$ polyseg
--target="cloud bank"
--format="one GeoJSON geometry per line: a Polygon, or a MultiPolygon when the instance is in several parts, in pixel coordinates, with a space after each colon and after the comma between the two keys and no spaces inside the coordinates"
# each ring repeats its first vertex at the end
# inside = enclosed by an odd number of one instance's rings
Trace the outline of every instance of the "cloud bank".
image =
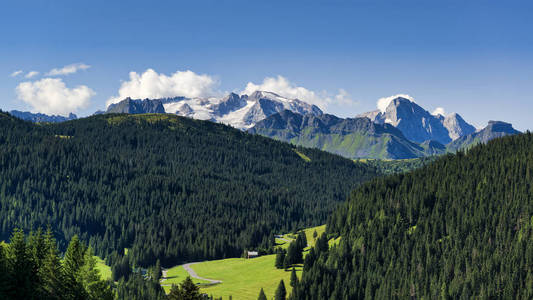
{"type": "Polygon", "coordinates": [[[268,91],[276,93],[287,98],[295,98],[316,105],[322,109],[324,109],[330,104],[334,102],[341,104],[353,104],[355,103],[344,89],[339,89],[338,94],[331,96],[326,91],[318,92],[312,91],[300,86],[295,85],[283,76],[278,75],[277,77],[267,77],[259,84],[249,82],[241,93],[249,95],[256,91],[268,91]]]}
{"type": "Polygon", "coordinates": [[[122,83],[117,96],[111,98],[107,101],[106,106],[119,102],[127,97],[143,99],[148,98],[153,99],[182,96],[190,98],[203,97],[210,97],[220,94],[215,90],[219,83],[213,77],[203,74],[197,74],[189,70],[185,71],[177,71],[169,76],[161,73],[158,73],[152,69],[147,69],[144,73],[140,74],[133,72],[129,72],[129,80],[122,83]]]}
{"type": "Polygon", "coordinates": [[[25,76],[25,78],[32,78],[38,75],[40,73],[37,71],[32,71],[28,72],[25,76]]]}
{"type": "Polygon", "coordinates": [[[381,112],[385,112],[387,107],[388,107],[392,100],[397,99],[395,98],[401,97],[410,100],[411,102],[415,102],[413,97],[410,96],[405,94],[399,94],[388,97],[380,98],[377,102],[377,107],[381,112]]]}
{"type": "Polygon", "coordinates": [[[47,114],[55,114],[67,116],[70,112],[74,112],[89,105],[90,98],[95,95],[94,91],[86,86],[82,85],[72,88],[68,88],[62,80],[58,78],[45,78],[34,82],[21,82],[16,88],[16,92],[19,99],[31,105],[32,109],[35,111],[47,114]]]}
{"type": "Polygon", "coordinates": [[[85,70],[90,68],[92,66],[82,63],[74,63],[76,64],[71,64],[63,67],[61,68],[55,68],[51,70],[46,74],[49,76],[56,76],[67,75],[75,73],[79,71],[80,70],[85,70]]]}
{"type": "Polygon", "coordinates": [[[16,77],[22,74],[24,72],[21,70],[17,70],[10,74],[10,77],[16,77]]]}

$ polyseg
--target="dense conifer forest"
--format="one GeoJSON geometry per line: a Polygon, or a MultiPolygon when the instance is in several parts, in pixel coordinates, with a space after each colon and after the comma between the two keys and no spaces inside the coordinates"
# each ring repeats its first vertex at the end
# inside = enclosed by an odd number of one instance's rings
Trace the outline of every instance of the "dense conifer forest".
{"type": "Polygon", "coordinates": [[[111,300],[115,298],[111,283],[101,279],[99,272],[96,268],[96,262],[91,248],[87,248],[75,235],[70,242],[64,256],[59,253],[57,244],[50,230],[45,233],[39,229],[26,236],[22,230],[16,229],[11,236],[9,244],[0,244],[0,299],[41,299],[45,300],[64,299],[111,300]]]}
{"type": "Polygon", "coordinates": [[[300,148],[243,132],[223,125],[168,115],[102,115],[56,124],[31,124],[1,112],[0,117],[0,240],[7,240],[15,226],[27,230],[50,226],[58,241],[61,251],[65,251],[68,242],[76,235],[110,264],[121,261],[127,247],[130,265],[153,266],[158,258],[164,267],[190,261],[240,256],[244,249],[270,249],[273,244],[273,233],[324,223],[328,216],[354,187],[380,174],[375,167],[316,150],[300,148]]]}
{"type": "Polygon", "coordinates": [[[306,256],[302,278],[293,291],[292,299],[473,299],[533,299],[533,134],[526,134],[494,140],[485,145],[477,146],[468,151],[442,157],[435,162],[409,173],[375,179],[353,191],[349,201],[332,215],[327,224],[327,236],[320,238],[312,251],[306,256]],[[328,250],[327,239],[341,236],[340,244],[328,250]]]}

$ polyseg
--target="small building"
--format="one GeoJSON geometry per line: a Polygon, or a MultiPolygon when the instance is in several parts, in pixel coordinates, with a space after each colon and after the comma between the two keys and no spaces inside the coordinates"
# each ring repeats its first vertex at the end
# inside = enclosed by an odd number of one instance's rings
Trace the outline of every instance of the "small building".
{"type": "Polygon", "coordinates": [[[247,251],[247,257],[248,259],[258,257],[258,252],[256,251],[247,251]]]}

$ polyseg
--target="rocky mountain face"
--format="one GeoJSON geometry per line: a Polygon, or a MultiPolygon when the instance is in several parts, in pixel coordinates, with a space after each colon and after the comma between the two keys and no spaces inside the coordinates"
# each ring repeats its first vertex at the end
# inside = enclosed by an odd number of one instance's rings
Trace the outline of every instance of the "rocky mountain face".
{"type": "Polygon", "coordinates": [[[411,100],[401,97],[394,98],[383,112],[378,110],[365,113],[358,115],[361,117],[367,117],[373,121],[380,124],[388,123],[402,131],[407,138],[415,142],[420,143],[432,140],[437,141],[442,144],[447,144],[461,137],[475,132],[475,127],[468,123],[457,113],[453,113],[445,117],[441,115],[434,115],[429,112],[411,100]]]}
{"type": "Polygon", "coordinates": [[[495,138],[503,137],[503,136],[519,134],[520,132],[512,127],[512,124],[500,121],[489,121],[487,126],[481,130],[461,137],[458,139],[450,143],[447,147],[449,151],[457,151],[457,150],[471,147],[480,143],[486,143],[491,140],[495,138]]]}
{"type": "Polygon", "coordinates": [[[448,130],[443,123],[443,119],[433,115],[411,100],[401,97],[397,97],[391,101],[384,112],[379,111],[367,113],[362,115],[368,117],[375,122],[379,124],[383,124],[388,123],[402,131],[409,140],[419,143],[430,140],[437,141],[442,144],[447,144],[452,140],[448,130]]]}
{"type": "Polygon", "coordinates": [[[107,109],[106,113],[126,113],[130,114],[153,113],[165,113],[165,111],[162,102],[159,100],[151,100],[147,99],[143,100],[136,99],[132,99],[128,97],[120,102],[115,104],[111,104],[107,109]]]}
{"type": "Polygon", "coordinates": [[[444,152],[445,147],[437,142],[432,141],[426,145],[420,145],[407,139],[400,130],[389,124],[378,124],[365,117],[361,118],[351,118],[343,119],[329,114],[315,115],[311,114],[303,115],[289,110],[285,110],[260,121],[247,132],[259,134],[298,145],[316,148],[341,155],[350,158],[370,158],[403,159],[420,157],[444,152]]]}
{"type": "Polygon", "coordinates": [[[9,113],[17,118],[36,123],[44,123],[42,122],[50,123],[54,123],[67,121],[77,119],[77,115],[70,113],[68,117],[57,115],[48,115],[40,113],[36,113],[26,112],[15,110],[11,110],[9,113]]]}
{"type": "Polygon", "coordinates": [[[322,111],[317,106],[309,104],[300,100],[286,98],[271,92],[257,91],[249,95],[239,95],[232,93],[221,99],[215,99],[175,97],[175,98],[135,100],[128,98],[118,103],[109,106],[107,113],[115,112],[126,113],[148,113],[152,112],[163,113],[172,113],[197,119],[206,120],[222,123],[241,129],[247,129],[253,126],[259,121],[284,110],[290,110],[302,114],[322,115],[322,111]]]}
{"type": "MultiPolygon", "coordinates": [[[[444,118],[442,122],[444,127],[448,130],[449,136],[453,141],[463,136],[468,135],[475,132],[476,128],[470,124],[465,121],[460,115],[456,113],[452,113],[444,118]]],[[[438,116],[441,117],[443,116],[438,116]]]]}

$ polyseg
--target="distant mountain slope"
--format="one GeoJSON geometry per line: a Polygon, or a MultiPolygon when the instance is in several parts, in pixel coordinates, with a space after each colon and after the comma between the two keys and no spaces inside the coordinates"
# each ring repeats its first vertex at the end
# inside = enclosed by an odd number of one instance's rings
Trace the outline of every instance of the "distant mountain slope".
{"type": "MultiPolygon", "coordinates": [[[[533,134],[528,133],[492,140],[485,146],[476,146],[466,152],[445,156],[426,166],[406,174],[378,178],[354,190],[348,202],[333,213],[327,224],[327,235],[317,241],[315,248],[307,254],[299,284],[293,290],[291,299],[533,299],[533,169],[533,134]],[[340,242],[335,248],[328,249],[327,238],[339,238],[340,242]]],[[[507,127],[502,124],[492,123],[492,127],[507,127]]]]}
{"type": "Polygon", "coordinates": [[[77,115],[70,113],[68,117],[66,117],[58,115],[48,115],[40,113],[36,113],[26,112],[15,110],[11,110],[9,113],[14,116],[18,118],[36,123],[49,122],[51,123],[60,122],[77,119],[77,115]]]}
{"type": "Polygon", "coordinates": [[[159,100],[150,100],[146,99],[144,100],[127,98],[116,104],[111,104],[107,109],[106,113],[124,113],[133,114],[156,113],[165,113],[165,111],[162,102],[159,100]]]}
{"type": "Polygon", "coordinates": [[[353,118],[343,119],[327,114],[318,116],[308,115],[302,115],[289,111],[284,111],[258,122],[249,132],[259,134],[298,145],[316,148],[341,155],[352,159],[357,158],[404,159],[444,153],[446,148],[437,142],[426,143],[421,145],[412,142],[405,138],[401,131],[386,123],[378,125],[367,118],[353,118]]]}
{"type": "Polygon", "coordinates": [[[455,113],[445,117],[438,115],[433,115],[410,99],[402,97],[397,97],[390,102],[385,111],[376,111],[364,113],[358,116],[367,117],[379,124],[383,124],[388,123],[402,131],[405,137],[413,142],[420,143],[431,140],[437,141],[442,144],[446,144],[461,136],[469,134],[475,131],[474,127],[466,122],[461,116],[455,113]]]}
{"type": "Polygon", "coordinates": [[[232,93],[221,99],[190,98],[180,97],[158,99],[132,100],[128,98],[116,104],[109,105],[107,113],[170,113],[202,120],[208,120],[221,123],[226,124],[239,129],[247,129],[253,126],[259,121],[273,114],[286,110],[290,110],[298,113],[305,114],[321,115],[322,111],[316,106],[297,99],[290,99],[271,92],[261,91],[257,91],[249,95],[239,95],[232,93]],[[133,109],[129,108],[135,103],[139,103],[133,109]],[[160,102],[164,107],[158,106],[160,102]],[[152,105],[147,107],[148,104],[152,105]]]}
{"type": "Polygon", "coordinates": [[[476,128],[470,124],[465,121],[458,113],[453,113],[448,115],[443,119],[443,123],[444,127],[448,130],[449,136],[452,140],[456,140],[463,136],[468,135],[475,132],[476,128]]]}
{"type": "Polygon", "coordinates": [[[477,132],[472,133],[464,136],[450,143],[447,147],[449,151],[456,151],[460,149],[467,148],[474,146],[480,143],[486,143],[491,140],[495,138],[503,137],[503,136],[519,134],[521,132],[514,129],[511,124],[505,122],[499,121],[489,121],[489,124],[483,129],[477,132]]]}
{"type": "Polygon", "coordinates": [[[194,120],[169,114],[103,114],[56,124],[35,125],[0,112],[0,240],[7,240],[14,227],[26,229],[51,226],[63,249],[66,241],[76,234],[90,245],[100,257],[106,257],[111,264],[121,260],[124,248],[128,248],[129,262],[144,266],[154,265],[158,257],[165,267],[183,262],[240,256],[245,249],[266,249],[273,244],[273,233],[324,223],[327,216],[357,185],[378,175],[374,167],[317,150],[301,148],[211,122],[194,120]]]}

